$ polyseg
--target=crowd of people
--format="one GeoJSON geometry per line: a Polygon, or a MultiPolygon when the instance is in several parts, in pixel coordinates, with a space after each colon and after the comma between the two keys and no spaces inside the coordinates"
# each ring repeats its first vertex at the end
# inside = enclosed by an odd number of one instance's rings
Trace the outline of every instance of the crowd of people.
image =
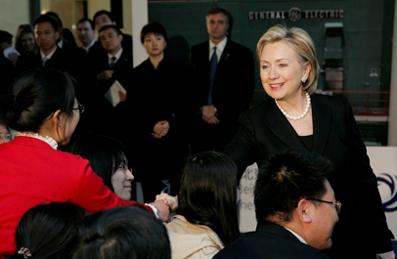
{"type": "Polygon", "coordinates": [[[206,15],[207,40],[192,47],[189,62],[180,62],[167,52],[168,35],[162,23],[150,22],[142,28],[140,40],[149,57],[133,69],[132,37],[118,27],[111,12],[100,10],[90,19],[82,18],[76,24],[78,45],[55,11],[42,14],[31,25],[21,25],[18,29],[14,48],[11,33],[0,31],[0,68],[2,80],[0,93],[0,258],[165,258],[369,258],[395,259],[391,244],[393,236],[387,225],[375,177],[349,103],[344,97],[316,95],[319,67],[313,42],[306,30],[278,25],[268,28],[259,39],[256,50],[260,79],[267,97],[258,106],[250,107],[254,86],[254,56],[250,50],[230,38],[231,14],[224,8],[212,8],[206,15]],[[255,206],[258,225],[256,231],[240,235],[238,227],[238,183],[246,167],[256,162],[260,168],[255,188],[255,206]],[[137,180],[142,183],[144,203],[136,202],[134,184],[137,180]]]}

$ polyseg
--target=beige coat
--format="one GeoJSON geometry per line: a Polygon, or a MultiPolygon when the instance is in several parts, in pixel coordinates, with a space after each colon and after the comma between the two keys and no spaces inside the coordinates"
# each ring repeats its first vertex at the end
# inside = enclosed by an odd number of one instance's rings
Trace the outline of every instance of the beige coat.
{"type": "Polygon", "coordinates": [[[172,219],[170,223],[166,224],[171,244],[172,259],[183,259],[187,258],[192,259],[210,259],[220,250],[224,247],[218,235],[207,226],[192,224],[186,220],[182,215],[175,215],[172,219]]]}

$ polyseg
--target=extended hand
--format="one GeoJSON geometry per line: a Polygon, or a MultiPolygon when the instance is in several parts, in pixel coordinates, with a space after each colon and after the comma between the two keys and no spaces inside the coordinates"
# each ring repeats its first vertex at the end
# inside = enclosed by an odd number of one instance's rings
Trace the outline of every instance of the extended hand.
{"type": "Polygon", "coordinates": [[[376,255],[377,259],[395,259],[395,253],[393,251],[389,251],[389,252],[378,254],[376,255]]]}

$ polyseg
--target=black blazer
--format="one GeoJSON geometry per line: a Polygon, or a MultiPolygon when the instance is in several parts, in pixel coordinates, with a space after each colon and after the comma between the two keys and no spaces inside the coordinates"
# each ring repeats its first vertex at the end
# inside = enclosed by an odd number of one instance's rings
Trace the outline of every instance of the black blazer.
{"type": "MultiPolygon", "coordinates": [[[[213,103],[218,110],[220,120],[237,120],[239,113],[248,108],[252,97],[254,86],[254,62],[252,52],[244,46],[234,42],[228,38],[226,45],[218,63],[213,88],[213,103]]],[[[195,76],[197,81],[195,94],[197,109],[206,104],[208,95],[210,78],[209,42],[207,41],[192,47],[191,54],[191,59],[195,72],[195,76]]]]}
{"type": "Polygon", "coordinates": [[[259,259],[325,259],[329,257],[317,250],[299,241],[292,233],[280,226],[273,224],[259,225],[256,231],[244,234],[238,239],[215,255],[213,259],[231,259],[235,258],[242,259],[240,258],[259,259]]]}
{"type": "MultiPolygon", "coordinates": [[[[254,88],[254,61],[252,52],[244,46],[234,42],[229,38],[218,63],[214,81],[212,94],[213,104],[217,109],[217,116],[220,121],[218,125],[208,125],[201,120],[201,115],[200,108],[207,103],[210,84],[209,42],[207,41],[192,47],[191,52],[191,58],[194,74],[192,84],[193,88],[192,95],[192,108],[194,113],[193,130],[195,136],[203,136],[197,142],[220,142],[214,146],[221,145],[223,150],[225,142],[230,139],[234,131],[239,114],[243,111],[248,109],[252,96],[254,88]]],[[[211,144],[208,148],[212,149],[211,144]]]]}
{"type": "MultiPolygon", "coordinates": [[[[312,109],[314,138],[312,151],[317,153],[329,159],[334,164],[334,169],[329,177],[330,182],[335,191],[336,197],[343,204],[339,222],[335,228],[333,238],[334,244],[330,252],[338,258],[343,258],[352,252],[351,258],[374,258],[376,253],[390,251],[391,247],[390,239],[392,235],[387,226],[377,186],[376,178],[370,166],[369,160],[349,103],[345,98],[319,95],[312,95],[312,109]]],[[[260,167],[271,155],[285,150],[291,147],[305,148],[304,144],[288,121],[277,107],[273,99],[269,98],[259,106],[241,116],[239,131],[226,149],[226,153],[230,155],[238,165],[241,172],[250,164],[256,161],[260,167]]]]}

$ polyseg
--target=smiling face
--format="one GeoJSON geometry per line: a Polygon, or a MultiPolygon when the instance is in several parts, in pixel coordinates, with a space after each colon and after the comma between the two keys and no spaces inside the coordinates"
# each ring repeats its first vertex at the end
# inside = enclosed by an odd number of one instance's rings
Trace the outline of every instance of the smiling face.
{"type": "Polygon", "coordinates": [[[28,33],[24,33],[21,37],[20,39],[21,45],[26,52],[30,52],[34,50],[35,44],[34,36],[32,32],[31,34],[30,32],[28,33]]]}
{"type": "MultiPolygon", "coordinates": [[[[338,212],[334,204],[313,201],[313,205],[315,206],[315,210],[313,216],[312,228],[310,236],[307,236],[307,240],[308,244],[320,250],[330,248],[332,244],[332,239],[331,239],[334,226],[339,219],[338,216],[338,212]]],[[[321,198],[321,200],[336,202],[334,192],[331,186],[327,180],[324,184],[326,190],[325,194],[321,198]]]]}
{"type": "Polygon", "coordinates": [[[134,178],[134,177],[131,170],[125,165],[122,165],[117,167],[116,171],[112,174],[111,180],[112,186],[116,195],[117,195],[121,198],[126,200],[130,200],[131,198],[132,182],[134,178]]]}
{"type": "Polygon", "coordinates": [[[287,43],[283,41],[279,41],[266,44],[260,54],[260,76],[263,88],[269,96],[277,100],[281,100],[286,101],[302,95],[302,85],[301,80],[307,78],[310,71],[310,66],[302,60],[291,46],[287,43]]]}

